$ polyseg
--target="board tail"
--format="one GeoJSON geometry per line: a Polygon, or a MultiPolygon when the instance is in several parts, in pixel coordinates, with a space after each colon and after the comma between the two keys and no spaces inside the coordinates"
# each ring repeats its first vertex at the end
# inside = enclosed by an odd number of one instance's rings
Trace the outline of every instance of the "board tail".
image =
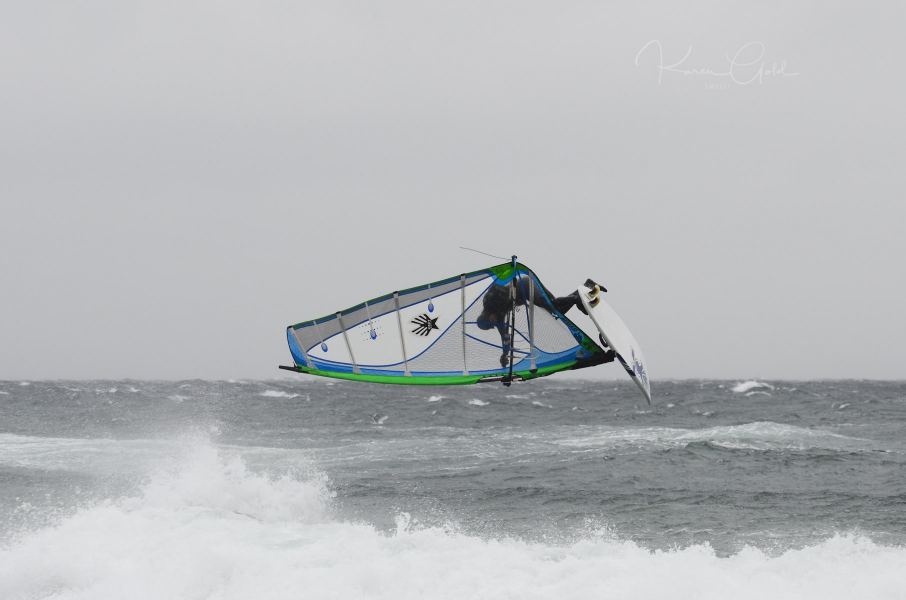
{"type": "Polygon", "coordinates": [[[626,371],[642,392],[649,405],[651,402],[651,395],[647,364],[639,344],[624,322],[616,312],[603,298],[604,288],[589,279],[585,285],[586,289],[578,290],[579,296],[587,312],[606,343],[614,352],[626,371]]]}

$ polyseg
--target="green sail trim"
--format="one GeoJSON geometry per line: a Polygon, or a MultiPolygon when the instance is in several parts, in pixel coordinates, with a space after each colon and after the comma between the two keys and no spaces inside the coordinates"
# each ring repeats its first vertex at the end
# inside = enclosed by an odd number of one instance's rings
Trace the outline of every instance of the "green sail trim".
{"type": "MultiPolygon", "coordinates": [[[[498,373],[440,376],[411,376],[360,374],[345,372],[320,370],[299,365],[292,367],[281,366],[282,369],[307,374],[346,380],[386,384],[411,385],[465,385],[478,383],[484,380],[495,380],[508,375],[508,370],[503,370],[498,373]]],[[[513,372],[513,377],[526,380],[542,377],[558,372],[575,368],[579,361],[572,361],[538,369],[533,372],[529,370],[518,370],[513,372]]]]}

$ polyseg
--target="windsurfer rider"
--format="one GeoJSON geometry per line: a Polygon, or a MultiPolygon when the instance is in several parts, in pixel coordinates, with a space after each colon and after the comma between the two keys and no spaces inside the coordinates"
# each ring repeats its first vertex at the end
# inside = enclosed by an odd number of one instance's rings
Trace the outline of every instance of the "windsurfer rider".
{"type": "MultiPolygon", "coordinates": [[[[554,309],[563,315],[576,305],[582,313],[588,314],[579,298],[578,291],[562,297],[556,297],[550,302],[537,286],[533,295],[531,288],[532,284],[530,277],[520,276],[515,279],[517,285],[492,285],[485,294],[482,301],[483,310],[476,320],[476,324],[481,330],[497,329],[501,337],[502,353],[500,359],[501,366],[506,367],[509,363],[509,356],[511,348],[510,332],[507,317],[513,306],[527,305],[531,299],[535,305],[550,312],[554,309]],[[515,298],[511,297],[515,287],[515,298]]],[[[605,362],[610,362],[615,357],[603,338],[599,336],[606,353],[605,362]]]]}

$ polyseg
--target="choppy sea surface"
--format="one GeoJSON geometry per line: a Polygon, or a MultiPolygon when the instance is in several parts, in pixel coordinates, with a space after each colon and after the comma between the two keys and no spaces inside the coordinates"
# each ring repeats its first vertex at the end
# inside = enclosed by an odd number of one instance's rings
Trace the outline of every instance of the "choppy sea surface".
{"type": "Polygon", "coordinates": [[[654,404],[648,407],[631,382],[592,382],[552,379],[504,386],[420,388],[334,382],[302,378],[267,381],[0,381],[0,599],[553,598],[906,598],[906,383],[858,381],[793,382],[687,381],[654,383],[654,404]]]}

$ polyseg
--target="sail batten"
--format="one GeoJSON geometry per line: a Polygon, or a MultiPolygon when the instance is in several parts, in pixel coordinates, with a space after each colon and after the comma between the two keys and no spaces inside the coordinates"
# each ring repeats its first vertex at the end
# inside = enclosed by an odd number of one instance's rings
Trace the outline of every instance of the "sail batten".
{"type": "Polygon", "coordinates": [[[394,292],[394,297],[395,311],[397,323],[404,368],[404,374],[408,376],[410,372],[408,365],[408,361],[404,335],[400,313],[399,294],[394,292]]]}

